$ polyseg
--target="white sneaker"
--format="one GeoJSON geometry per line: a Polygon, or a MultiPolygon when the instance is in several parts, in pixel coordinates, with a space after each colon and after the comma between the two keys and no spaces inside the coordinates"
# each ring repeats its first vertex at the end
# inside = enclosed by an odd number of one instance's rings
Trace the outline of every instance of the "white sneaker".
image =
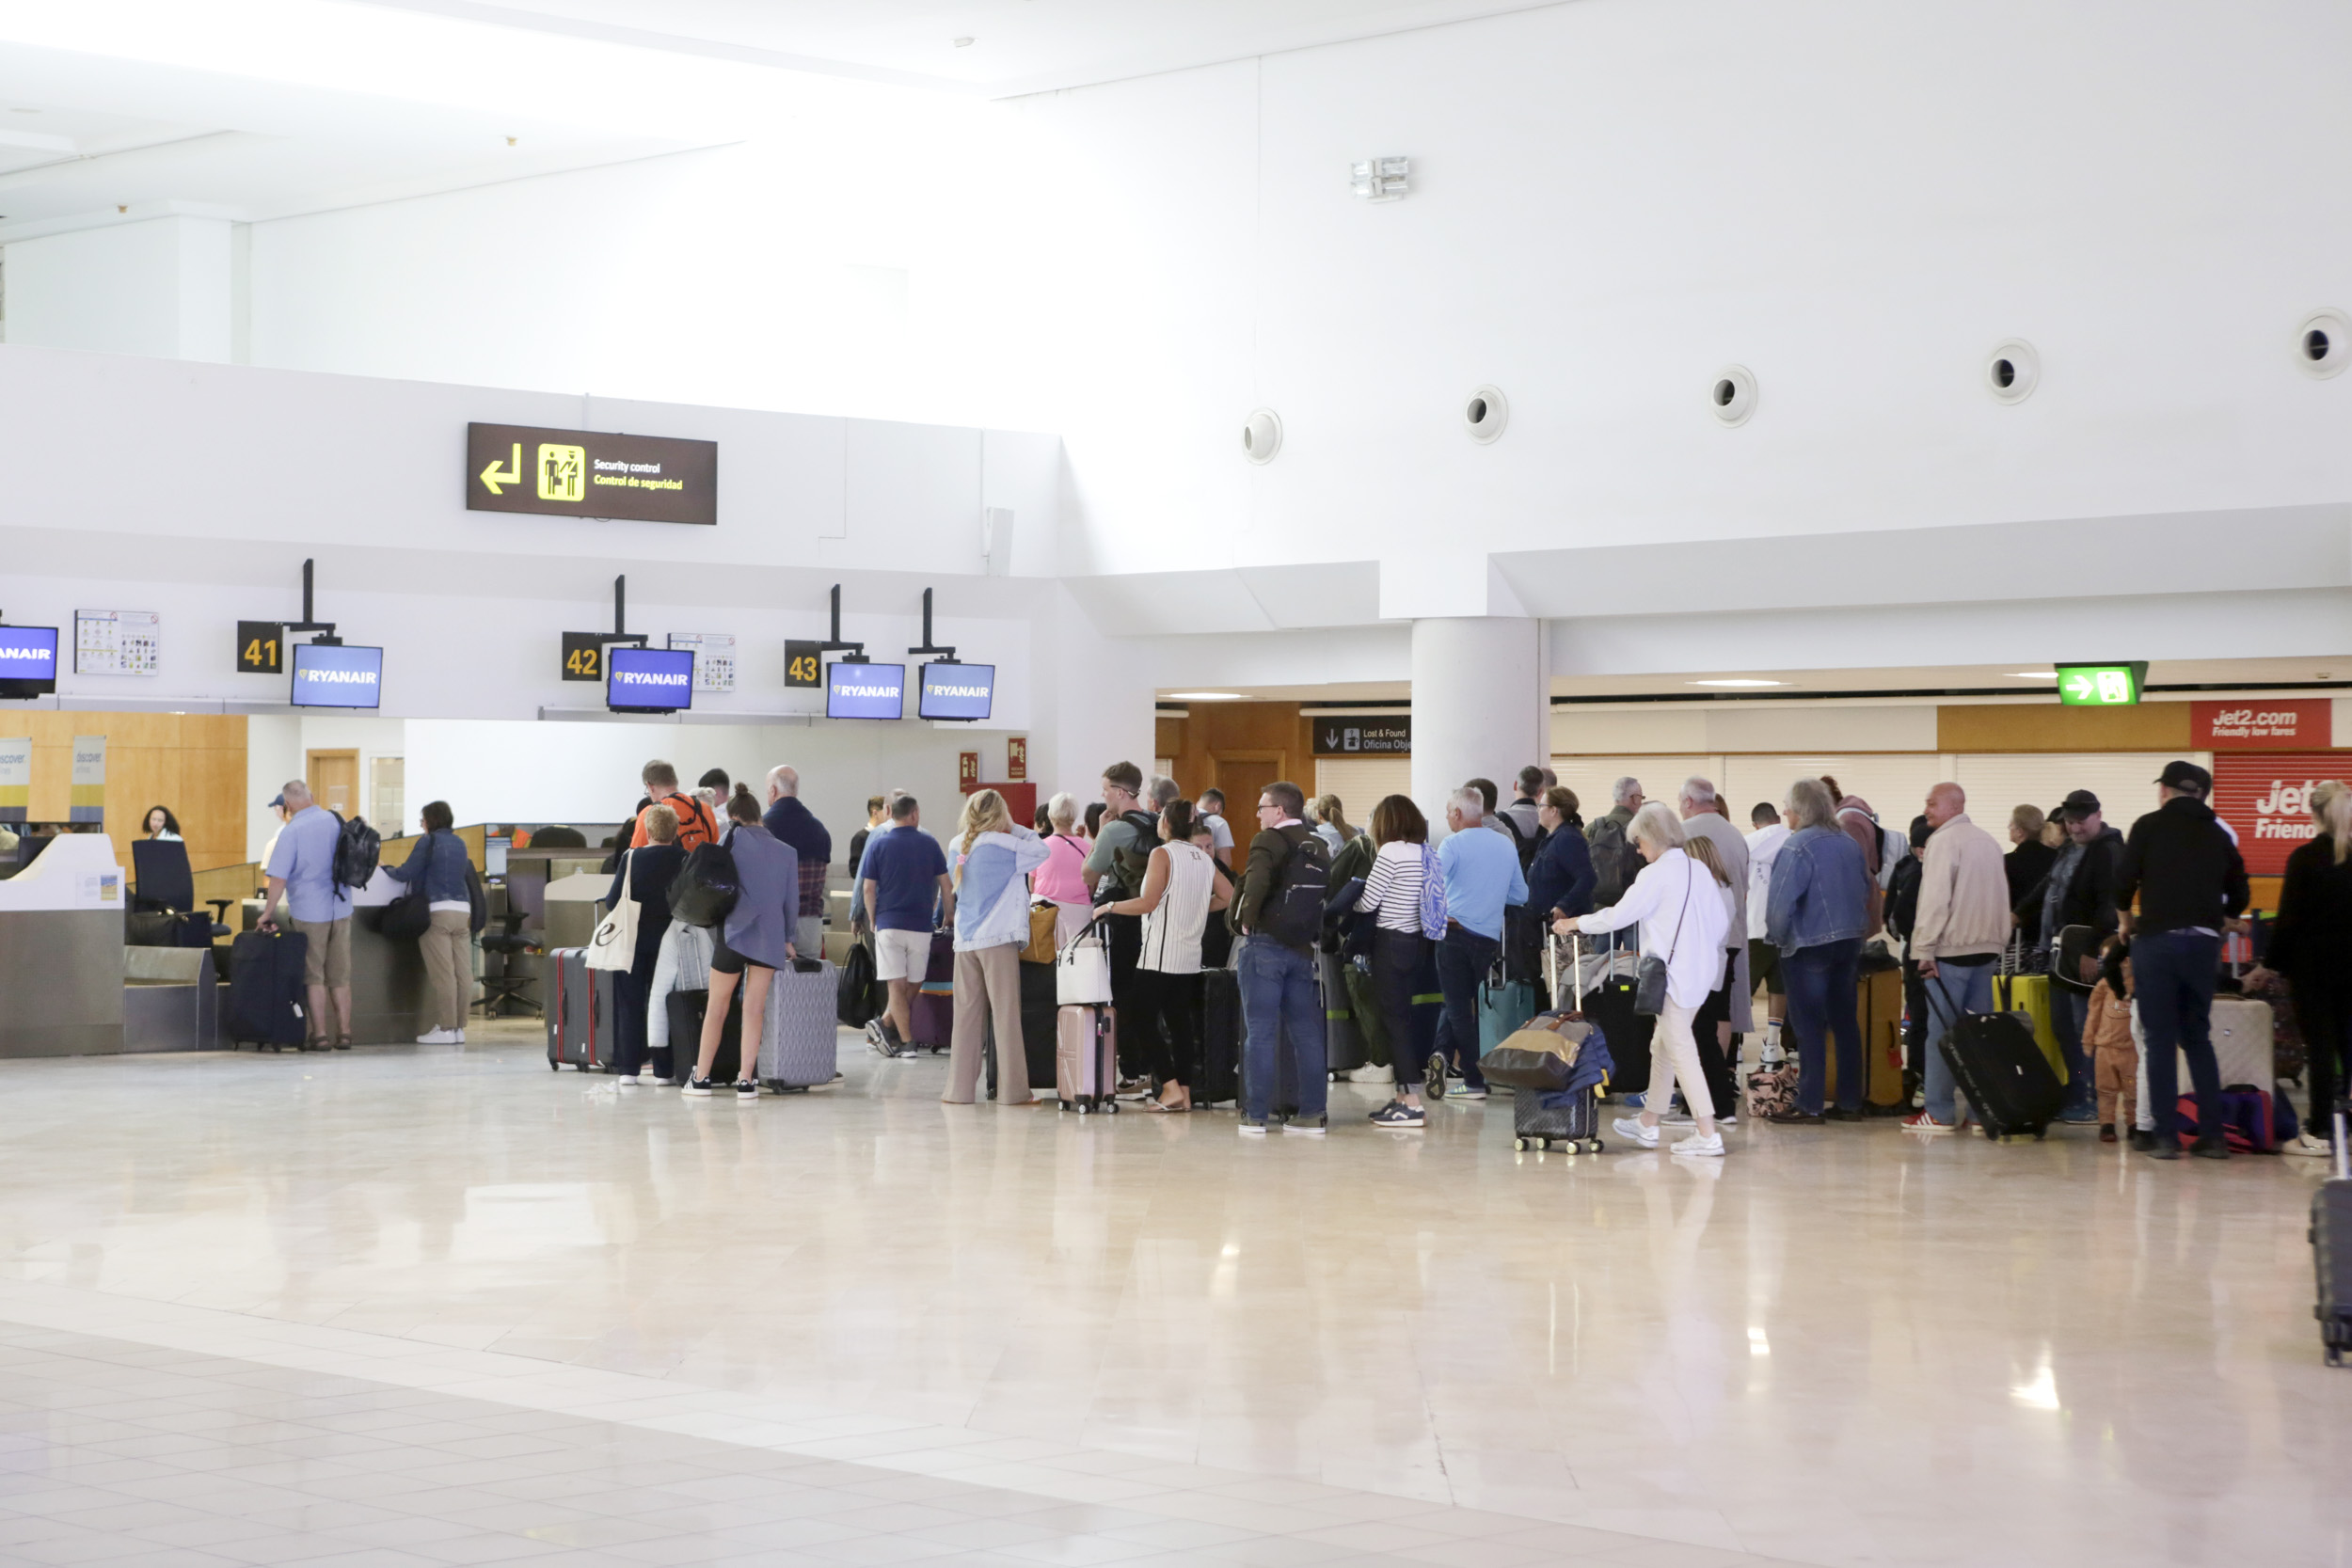
{"type": "Polygon", "coordinates": [[[456,1032],[444,1029],[437,1028],[416,1037],[416,1043],[431,1045],[456,1043],[461,1037],[456,1032]]]}
{"type": "Polygon", "coordinates": [[[2281,1154],[2326,1157],[2333,1153],[2329,1141],[2315,1136],[2308,1131],[2298,1132],[2296,1138],[2287,1141],[2280,1146],[2281,1154]]]}
{"type": "Polygon", "coordinates": [[[1656,1148],[1660,1141],[1658,1129],[1645,1125],[1637,1117],[1615,1118],[1613,1122],[1613,1130],[1620,1136],[1645,1148],[1656,1148]]]}
{"type": "Polygon", "coordinates": [[[1350,1083],[1390,1085],[1394,1083],[1393,1066],[1368,1064],[1348,1072],[1345,1076],[1350,1083]]]}
{"type": "Polygon", "coordinates": [[[454,1043],[467,1043],[467,1037],[464,1028],[454,1031],[454,1043]]]}
{"type": "Polygon", "coordinates": [[[1678,1141],[1672,1146],[1672,1153],[1677,1156],[1723,1157],[1726,1151],[1720,1133],[1700,1136],[1695,1134],[1678,1141]]]}

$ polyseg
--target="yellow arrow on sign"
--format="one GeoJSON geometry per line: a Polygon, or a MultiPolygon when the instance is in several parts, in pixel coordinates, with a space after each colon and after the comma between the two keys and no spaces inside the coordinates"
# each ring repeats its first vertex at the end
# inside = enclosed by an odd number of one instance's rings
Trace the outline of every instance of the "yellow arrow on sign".
{"type": "Polygon", "coordinates": [[[501,496],[501,484],[517,484],[521,482],[519,456],[520,445],[517,441],[512,448],[509,466],[502,470],[494,458],[478,476],[485,487],[494,496],[501,496]]]}

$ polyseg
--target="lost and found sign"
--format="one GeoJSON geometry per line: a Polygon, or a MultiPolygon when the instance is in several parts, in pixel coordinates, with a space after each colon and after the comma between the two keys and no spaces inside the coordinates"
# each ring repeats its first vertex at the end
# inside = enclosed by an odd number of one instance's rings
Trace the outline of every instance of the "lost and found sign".
{"type": "Polygon", "coordinates": [[[716,443],[699,440],[478,423],[469,424],[465,490],[469,510],[708,525],[716,524],[716,443]]]}
{"type": "Polygon", "coordinates": [[[1408,755],[1411,751],[1411,721],[1409,716],[1343,716],[1312,714],[1313,750],[1315,755],[1408,755]]]}

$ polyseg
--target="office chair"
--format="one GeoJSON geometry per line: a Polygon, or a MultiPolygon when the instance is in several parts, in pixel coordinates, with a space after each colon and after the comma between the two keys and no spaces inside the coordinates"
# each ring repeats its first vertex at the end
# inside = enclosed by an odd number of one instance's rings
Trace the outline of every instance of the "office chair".
{"type": "Polygon", "coordinates": [[[517,969],[516,959],[533,951],[534,945],[519,930],[528,911],[509,911],[492,914],[480,941],[485,953],[501,955],[503,961],[500,974],[484,976],[485,993],[479,1005],[485,1019],[500,1017],[501,1005],[509,1003],[544,1017],[542,1004],[522,993],[537,977],[517,969]]]}
{"type": "Polygon", "coordinates": [[[166,840],[135,840],[132,845],[134,883],[132,913],[159,913],[170,917],[168,923],[148,922],[125,927],[128,933],[143,924],[145,940],[125,939],[132,944],[207,947],[231,932],[225,923],[225,911],[233,899],[218,898],[204,900],[214,906],[215,915],[208,921],[195,910],[192,869],[184,843],[166,840]]]}

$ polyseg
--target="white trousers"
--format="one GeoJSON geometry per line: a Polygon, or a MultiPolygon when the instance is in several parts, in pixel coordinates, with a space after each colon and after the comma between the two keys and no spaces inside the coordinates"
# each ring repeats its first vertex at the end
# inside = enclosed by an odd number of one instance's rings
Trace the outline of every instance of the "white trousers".
{"type": "Polygon", "coordinates": [[[1692,1022],[1699,1007],[1679,1004],[1669,998],[1656,1020],[1651,1047],[1651,1069],[1644,1107],[1662,1117],[1671,1102],[1672,1091],[1677,1080],[1693,1117],[1708,1120],[1716,1114],[1702,1069],[1692,1022]]]}

